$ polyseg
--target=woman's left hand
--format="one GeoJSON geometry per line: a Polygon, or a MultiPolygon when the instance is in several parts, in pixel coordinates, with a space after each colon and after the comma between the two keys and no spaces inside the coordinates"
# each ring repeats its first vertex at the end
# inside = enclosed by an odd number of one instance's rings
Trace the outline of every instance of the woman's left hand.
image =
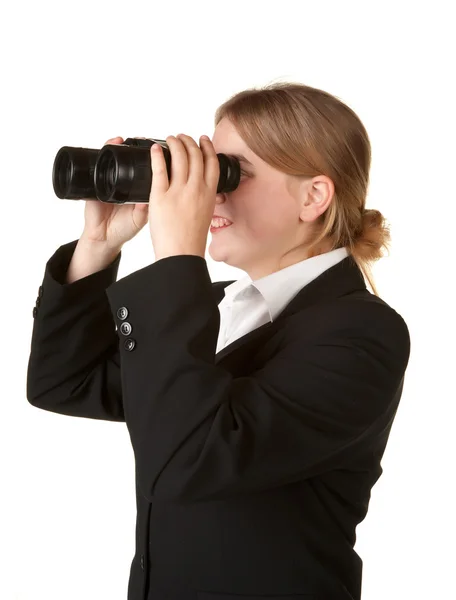
{"type": "Polygon", "coordinates": [[[151,148],[152,183],[149,201],[149,227],[156,260],[169,256],[184,254],[200,255],[204,258],[210,224],[215,210],[215,202],[220,170],[218,158],[212,143],[209,139],[200,138],[201,149],[190,136],[179,133],[178,137],[170,136],[166,139],[171,155],[171,183],[169,182],[163,150],[156,142],[151,148]]]}

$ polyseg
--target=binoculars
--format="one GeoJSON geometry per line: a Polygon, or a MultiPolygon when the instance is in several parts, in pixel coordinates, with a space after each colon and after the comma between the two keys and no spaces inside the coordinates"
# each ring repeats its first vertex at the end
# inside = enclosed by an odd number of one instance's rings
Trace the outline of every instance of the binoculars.
{"type": "MultiPolygon", "coordinates": [[[[58,151],[54,160],[52,177],[55,194],[61,199],[77,200],[82,199],[97,200],[109,203],[123,204],[148,203],[152,184],[152,174],[150,151],[151,146],[156,143],[162,146],[169,180],[171,177],[171,153],[165,140],[150,138],[128,138],[121,144],[108,144],[99,149],[94,149],[64,146],[58,151]]],[[[221,153],[217,155],[219,161],[220,171],[217,193],[223,193],[235,190],[240,183],[240,163],[235,157],[221,153]]]]}

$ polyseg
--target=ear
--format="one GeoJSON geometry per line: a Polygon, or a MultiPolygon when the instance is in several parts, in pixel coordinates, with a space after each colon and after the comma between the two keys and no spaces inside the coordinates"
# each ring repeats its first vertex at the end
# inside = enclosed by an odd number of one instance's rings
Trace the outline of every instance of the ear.
{"type": "Polygon", "coordinates": [[[335,190],[333,181],[328,177],[324,175],[319,175],[310,179],[303,183],[301,202],[301,211],[300,216],[302,220],[308,222],[313,221],[326,211],[330,204],[333,198],[335,190]]]}

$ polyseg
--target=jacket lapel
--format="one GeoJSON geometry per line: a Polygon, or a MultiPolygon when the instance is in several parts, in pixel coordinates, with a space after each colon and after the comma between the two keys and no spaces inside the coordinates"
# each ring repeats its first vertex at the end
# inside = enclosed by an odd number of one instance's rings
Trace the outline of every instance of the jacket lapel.
{"type": "MultiPolygon", "coordinates": [[[[332,267],[328,269],[315,279],[301,289],[298,293],[284,308],[274,321],[264,324],[232,342],[215,355],[215,364],[219,364],[229,358],[236,362],[239,358],[231,355],[234,351],[242,349],[244,354],[252,344],[256,346],[268,340],[282,325],[284,319],[317,303],[321,303],[357,291],[366,291],[366,286],[363,274],[354,260],[350,255],[332,267]]],[[[235,280],[216,282],[212,286],[217,305],[224,299],[224,289],[235,280]]]]}

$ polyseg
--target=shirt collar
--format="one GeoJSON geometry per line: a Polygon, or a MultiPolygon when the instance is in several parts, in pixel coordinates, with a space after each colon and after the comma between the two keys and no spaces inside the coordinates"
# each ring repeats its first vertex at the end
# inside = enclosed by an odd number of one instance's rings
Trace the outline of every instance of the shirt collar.
{"type": "Polygon", "coordinates": [[[247,275],[227,286],[224,291],[225,296],[222,302],[231,305],[235,302],[247,301],[258,294],[263,298],[268,308],[271,321],[273,321],[287,303],[291,301],[302,288],[326,270],[347,257],[349,253],[347,247],[341,247],[319,255],[305,259],[259,279],[253,280],[247,275]]]}

